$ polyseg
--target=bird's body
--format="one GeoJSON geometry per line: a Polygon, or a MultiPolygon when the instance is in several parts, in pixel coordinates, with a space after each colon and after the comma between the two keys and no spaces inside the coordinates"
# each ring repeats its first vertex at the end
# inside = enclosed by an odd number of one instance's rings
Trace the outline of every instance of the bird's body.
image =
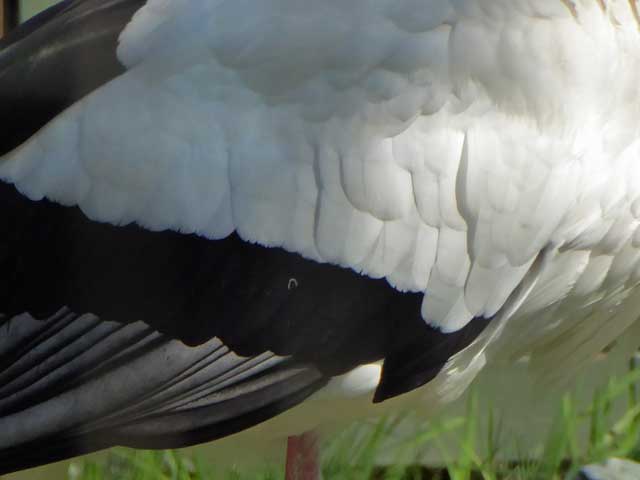
{"type": "Polygon", "coordinates": [[[640,139],[639,130],[640,18],[636,1],[364,0],[342,1],[240,0],[66,1],[10,35],[0,54],[0,121],[12,126],[0,145],[0,198],[9,213],[2,228],[5,253],[0,268],[8,274],[0,308],[5,317],[0,344],[4,373],[13,383],[0,390],[0,433],[0,464],[16,468],[116,443],[155,447],[186,444],[217,438],[263,421],[311,396],[383,401],[409,392],[428,409],[456,397],[488,362],[531,355],[535,366],[558,375],[580,368],[636,321],[640,295],[633,292],[640,279],[640,139]],[[60,448],[31,458],[20,447],[46,444],[58,440],[60,448]],[[49,78],[44,96],[32,97],[49,78]],[[108,385],[102,404],[92,403],[108,385]]]}

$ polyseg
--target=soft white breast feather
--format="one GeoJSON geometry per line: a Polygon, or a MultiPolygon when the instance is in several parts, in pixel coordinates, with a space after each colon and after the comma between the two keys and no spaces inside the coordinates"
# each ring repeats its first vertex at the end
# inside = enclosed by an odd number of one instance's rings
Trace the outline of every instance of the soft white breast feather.
{"type": "MultiPolygon", "coordinates": [[[[475,316],[494,316],[524,277],[541,249],[601,249],[614,256],[629,249],[637,224],[640,179],[633,166],[638,157],[638,130],[640,54],[636,21],[628,2],[585,2],[576,9],[561,1],[415,0],[344,1],[253,0],[150,0],[122,34],[118,56],[130,70],[73,106],[1,162],[0,174],[33,199],[48,197],[66,205],[78,205],[92,219],[120,224],[136,222],[151,230],[172,229],[221,239],[235,230],[246,240],[297,252],[311,259],[347,266],[374,277],[385,277],[399,289],[426,292],[422,310],[423,318],[446,331],[457,330],[475,316]]],[[[559,301],[581,282],[587,290],[600,288],[613,270],[624,282],[630,276],[613,260],[611,269],[580,281],[559,275],[562,295],[536,293],[539,306],[559,301]]],[[[637,241],[628,257],[637,263],[637,241]]]]}

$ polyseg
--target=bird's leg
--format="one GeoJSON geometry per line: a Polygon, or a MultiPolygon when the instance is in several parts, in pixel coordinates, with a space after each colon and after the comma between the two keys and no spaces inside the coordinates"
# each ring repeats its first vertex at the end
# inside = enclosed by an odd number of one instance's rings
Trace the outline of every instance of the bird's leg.
{"type": "Polygon", "coordinates": [[[298,436],[293,436],[288,438],[287,446],[286,467],[285,480],[320,480],[320,470],[319,457],[318,436],[312,431],[310,431],[298,436]]]}

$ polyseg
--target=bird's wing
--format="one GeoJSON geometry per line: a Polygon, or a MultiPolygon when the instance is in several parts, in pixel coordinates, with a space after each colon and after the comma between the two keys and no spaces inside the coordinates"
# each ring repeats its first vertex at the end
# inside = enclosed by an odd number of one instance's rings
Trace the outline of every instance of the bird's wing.
{"type": "MultiPolygon", "coordinates": [[[[637,189],[627,155],[619,155],[638,136],[627,120],[635,107],[623,93],[634,89],[632,54],[617,63],[610,60],[633,50],[631,41],[637,33],[633,10],[617,3],[603,14],[596,2],[575,12],[562,1],[507,3],[496,9],[481,7],[474,2],[429,1],[428,8],[413,1],[354,2],[269,0],[167,2],[151,0],[141,7],[119,35],[117,58],[128,70],[74,103],[32,138],[0,159],[0,176],[32,199],[48,198],[64,205],[77,205],[90,219],[122,226],[134,222],[151,231],[169,229],[215,239],[227,238],[235,231],[243,240],[296,252],[312,260],[340,265],[374,278],[386,278],[397,290],[424,293],[420,314],[430,326],[457,333],[474,319],[492,318],[516,290],[541,252],[565,247],[593,248],[612,191],[630,198],[637,189]],[[603,214],[584,216],[576,206],[579,198],[588,198],[603,214]],[[607,88],[614,79],[619,89],[607,88]],[[630,174],[620,182],[621,170],[630,174]]],[[[6,54],[19,64],[22,60],[9,49],[6,54]]]]}
{"type": "Polygon", "coordinates": [[[25,468],[116,445],[151,448],[173,448],[215,439],[255,425],[297,404],[326,382],[322,374],[310,366],[292,365],[287,358],[268,352],[249,358],[238,356],[216,338],[193,348],[155,332],[142,322],[126,324],[102,321],[91,315],[77,315],[65,308],[44,322],[26,315],[12,320],[0,319],[0,472],[5,472],[25,468]]]}
{"type": "Polygon", "coordinates": [[[468,346],[486,325],[486,321],[473,322],[456,333],[445,334],[425,324],[419,314],[421,295],[394,291],[384,280],[367,279],[350,270],[314,262],[278,249],[268,249],[241,241],[236,235],[216,241],[169,231],[151,233],[135,225],[117,227],[88,220],[77,208],[63,207],[48,201],[33,202],[18,194],[11,185],[1,184],[0,198],[7,211],[2,223],[3,255],[0,297],[4,315],[0,332],[0,379],[5,386],[0,393],[0,470],[23,468],[115,444],[152,447],[185,445],[214,439],[262,421],[301,401],[330,377],[375,360],[385,359],[382,380],[375,397],[379,401],[408,391],[434,378],[452,355],[468,346]],[[227,370],[244,374],[227,383],[227,370]],[[192,426],[204,414],[207,424],[192,426]],[[203,391],[214,392],[199,402],[203,391]]]}
{"type": "MultiPolygon", "coordinates": [[[[11,267],[20,280],[6,303],[14,314],[40,306],[45,313],[67,304],[73,311],[95,313],[105,320],[141,319],[159,330],[197,344],[216,335],[241,355],[255,356],[267,350],[308,360],[328,375],[372,358],[386,358],[380,398],[411,389],[431,379],[452,354],[468,345],[492,316],[501,311],[541,255],[564,246],[593,247],[602,218],[581,216],[575,199],[589,198],[605,212],[614,202],[606,183],[621,175],[614,158],[638,133],[628,126],[636,87],[632,56],[612,57],[632,50],[636,31],[632,11],[617,16],[623,2],[604,15],[597,4],[581,7],[582,22],[567,1],[509,2],[384,0],[379,2],[264,0],[170,2],[149,0],[121,33],[117,56],[127,70],[74,103],[27,141],[0,158],[0,177],[29,197],[80,208],[66,210],[44,201],[34,209],[47,214],[22,215],[33,207],[19,206],[14,221],[29,228],[8,228],[9,233],[56,230],[50,237],[65,255],[47,253],[36,240],[11,267]],[[51,279],[70,279],[49,290],[51,279]],[[27,294],[39,281],[38,296],[27,294]],[[36,273],[45,264],[47,275],[36,273]]],[[[615,191],[628,201],[636,177],[630,174],[615,191]]],[[[6,202],[26,202],[4,183],[6,202]]]]}
{"type": "MultiPolygon", "coordinates": [[[[337,375],[361,364],[389,357],[431,354],[431,360],[412,365],[413,373],[424,383],[434,376],[447,358],[470,342],[487,323],[477,322],[455,334],[447,335],[424,323],[420,315],[421,294],[396,292],[383,280],[363,277],[350,270],[308,260],[280,249],[262,247],[244,242],[235,235],[217,241],[169,231],[150,232],[135,225],[119,226],[91,221],[76,208],[63,207],[48,201],[33,202],[22,196],[10,185],[0,183],[0,199],[7,212],[2,224],[3,249],[9,253],[1,259],[0,268],[12,274],[1,277],[0,301],[5,315],[10,319],[25,312],[44,319],[65,306],[77,312],[91,312],[103,319],[124,322],[142,320],[165,335],[195,346],[217,336],[236,352],[246,356],[258,355],[268,350],[283,356],[294,356],[298,362],[315,364],[325,375],[337,375]]],[[[398,378],[387,383],[382,398],[416,387],[420,383],[406,383],[398,378]]]]}

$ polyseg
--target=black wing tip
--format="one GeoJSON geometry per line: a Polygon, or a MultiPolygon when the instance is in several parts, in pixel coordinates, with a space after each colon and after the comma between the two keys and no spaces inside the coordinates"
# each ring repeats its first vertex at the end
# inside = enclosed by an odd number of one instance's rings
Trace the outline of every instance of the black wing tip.
{"type": "Polygon", "coordinates": [[[466,348],[474,342],[490,322],[492,318],[475,317],[462,328],[450,333],[445,333],[435,327],[429,325],[421,319],[417,320],[422,323],[421,328],[417,329],[418,334],[406,342],[402,342],[396,345],[392,353],[385,358],[382,370],[381,379],[373,398],[373,403],[380,403],[391,398],[404,394],[423,386],[435,378],[451,357],[466,348]]]}
{"type": "Polygon", "coordinates": [[[400,376],[384,375],[384,368],[382,378],[376,390],[372,401],[374,404],[381,403],[392,398],[408,393],[426,384],[435,378],[444,365],[444,363],[429,368],[415,375],[409,376],[400,376]]]}

